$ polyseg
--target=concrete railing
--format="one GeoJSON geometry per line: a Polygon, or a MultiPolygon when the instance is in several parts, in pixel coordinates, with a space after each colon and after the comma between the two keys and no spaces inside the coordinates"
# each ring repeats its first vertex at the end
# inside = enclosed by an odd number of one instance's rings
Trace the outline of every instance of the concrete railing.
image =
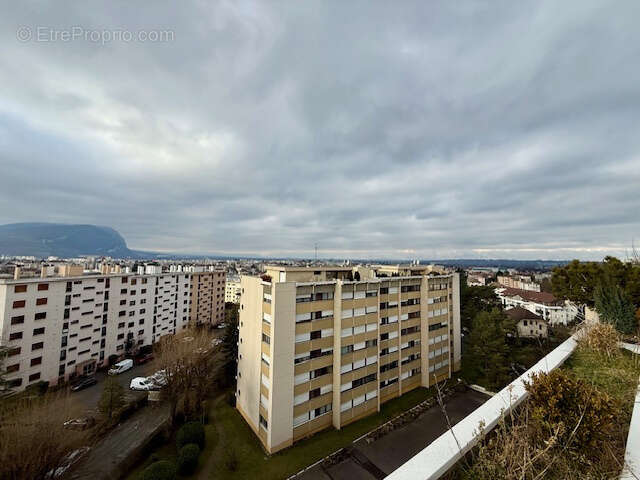
{"type": "MultiPolygon", "coordinates": [[[[628,434],[626,446],[624,467],[619,480],[636,480],[640,479],[640,380],[637,388],[633,411],[628,434]]],[[[636,354],[640,354],[640,345],[627,343],[620,343],[621,347],[626,349],[636,354]]]]}
{"type": "Polygon", "coordinates": [[[574,351],[577,345],[575,334],[543,358],[516,380],[488,400],[481,406],[388,476],[386,478],[390,480],[435,480],[439,478],[452,468],[457,461],[476,445],[480,439],[497,425],[501,418],[527,398],[528,394],[525,388],[525,382],[529,382],[533,374],[547,373],[562,365],[574,351]]]}

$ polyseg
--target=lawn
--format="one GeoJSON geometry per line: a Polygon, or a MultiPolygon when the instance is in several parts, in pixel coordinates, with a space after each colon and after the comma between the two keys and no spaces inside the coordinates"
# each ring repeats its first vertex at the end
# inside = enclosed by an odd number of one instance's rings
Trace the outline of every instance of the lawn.
{"type": "MultiPolygon", "coordinates": [[[[433,389],[418,388],[382,405],[381,412],[358,421],[340,430],[328,429],[300,442],[289,448],[270,456],[265,453],[255,435],[237,411],[226,402],[227,395],[220,395],[210,409],[210,423],[206,426],[207,442],[205,449],[201,455],[198,471],[192,478],[205,479],[234,479],[259,478],[263,480],[281,480],[293,474],[333,452],[352,443],[352,441],[403,412],[431,397],[436,393],[433,389]],[[236,463],[235,469],[230,465],[236,463]]],[[[175,458],[176,453],[173,440],[160,447],[153,454],[154,459],[175,458]]],[[[143,469],[152,462],[150,457],[128,476],[128,480],[139,480],[143,469]]]]}

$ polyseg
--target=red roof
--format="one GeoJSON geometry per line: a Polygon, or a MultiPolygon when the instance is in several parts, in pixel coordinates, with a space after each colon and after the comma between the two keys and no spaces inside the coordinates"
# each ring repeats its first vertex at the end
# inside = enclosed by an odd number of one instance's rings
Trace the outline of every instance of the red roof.
{"type": "Polygon", "coordinates": [[[563,303],[559,300],[556,297],[550,293],[544,292],[537,292],[519,289],[511,288],[505,288],[501,295],[510,297],[519,296],[524,300],[546,305],[560,305],[563,303]]]}
{"type": "Polygon", "coordinates": [[[508,316],[515,321],[526,320],[543,320],[543,318],[536,314],[531,312],[528,310],[521,307],[515,307],[504,311],[508,316]]]}

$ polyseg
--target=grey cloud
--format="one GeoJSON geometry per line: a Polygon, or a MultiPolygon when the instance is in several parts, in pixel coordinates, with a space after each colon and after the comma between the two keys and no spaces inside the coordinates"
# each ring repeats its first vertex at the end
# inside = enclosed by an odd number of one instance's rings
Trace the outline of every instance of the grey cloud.
{"type": "Polygon", "coordinates": [[[389,2],[184,2],[178,10],[172,2],[156,2],[145,10],[119,1],[90,6],[71,2],[11,2],[2,8],[0,66],[4,74],[0,96],[0,222],[39,220],[108,224],[121,231],[133,248],[167,251],[311,255],[316,241],[324,255],[369,258],[472,256],[530,258],[600,258],[608,253],[622,255],[639,229],[640,139],[635,133],[640,107],[640,33],[634,24],[640,11],[638,2],[405,2],[401,8],[389,2]],[[17,42],[16,30],[20,25],[66,28],[77,24],[87,29],[171,30],[175,36],[171,42],[17,42]]]}

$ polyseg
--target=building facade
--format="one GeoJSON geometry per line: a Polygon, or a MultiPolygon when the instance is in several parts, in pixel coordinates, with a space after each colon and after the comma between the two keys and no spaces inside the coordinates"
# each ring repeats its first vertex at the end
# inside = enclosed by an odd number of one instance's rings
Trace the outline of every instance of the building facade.
{"type": "Polygon", "coordinates": [[[541,292],[541,285],[531,280],[531,277],[527,276],[503,276],[499,275],[497,278],[497,282],[502,286],[508,288],[517,289],[536,292],[541,292]]]}
{"type": "Polygon", "coordinates": [[[242,276],[241,283],[238,368],[236,406],[269,453],[275,452],[304,437],[331,426],[339,429],[352,422],[379,411],[381,404],[419,386],[427,387],[452,375],[460,366],[459,274],[437,274],[427,267],[359,267],[268,267],[262,277],[242,276]]]}
{"type": "Polygon", "coordinates": [[[556,299],[552,294],[543,292],[536,292],[518,289],[508,288],[497,288],[495,291],[502,304],[505,308],[516,307],[521,307],[531,312],[539,315],[551,325],[561,324],[565,325],[574,320],[579,313],[578,309],[573,303],[556,299]]]}
{"type": "Polygon", "coordinates": [[[241,296],[241,285],[239,279],[227,279],[225,291],[225,302],[239,304],[241,296]]]}
{"type": "Polygon", "coordinates": [[[122,358],[131,355],[143,345],[151,345],[165,335],[175,333],[185,328],[191,320],[197,323],[215,323],[224,318],[224,272],[215,271],[194,273],[184,271],[160,272],[157,268],[143,269],[135,273],[116,273],[114,268],[102,268],[103,273],[83,275],[81,268],[60,268],[57,276],[49,277],[50,271],[44,271],[41,277],[21,278],[18,271],[13,279],[0,278],[0,344],[9,348],[5,364],[11,386],[17,391],[43,379],[53,385],[79,375],[92,374],[97,368],[108,365],[110,355],[122,358]],[[197,286],[209,281],[208,289],[213,289],[213,282],[220,281],[220,297],[215,297],[197,286]]]}

